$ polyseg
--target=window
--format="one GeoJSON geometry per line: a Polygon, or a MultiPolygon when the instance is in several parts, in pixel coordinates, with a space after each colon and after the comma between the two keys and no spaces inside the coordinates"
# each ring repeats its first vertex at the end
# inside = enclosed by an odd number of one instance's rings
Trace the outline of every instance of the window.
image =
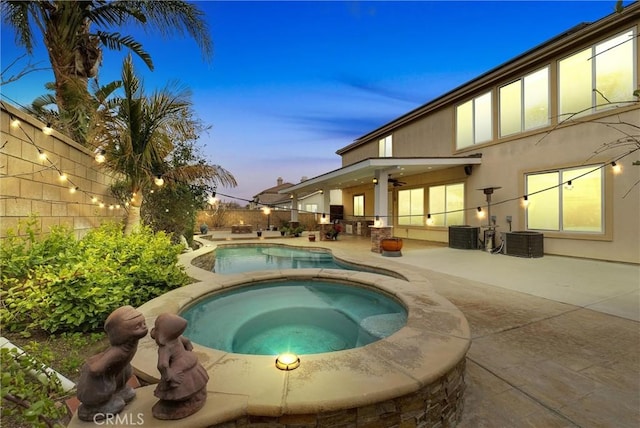
{"type": "Polygon", "coordinates": [[[398,224],[401,225],[422,226],[424,223],[424,188],[414,188],[416,189],[398,190],[398,224]]]}
{"type": "Polygon", "coordinates": [[[429,187],[429,198],[430,226],[437,226],[464,225],[464,183],[453,184],[436,186],[429,187]]]}
{"type": "Polygon", "coordinates": [[[392,136],[390,135],[380,140],[379,141],[379,157],[392,157],[392,136]]]}
{"type": "Polygon", "coordinates": [[[456,107],[456,146],[458,149],[489,141],[493,139],[492,120],[492,93],[489,92],[466,102],[456,107]]]}
{"type": "Polygon", "coordinates": [[[318,211],[318,204],[306,204],[305,207],[305,211],[308,212],[313,213],[317,213],[318,211]]]}
{"type": "Polygon", "coordinates": [[[633,30],[628,30],[620,35],[591,47],[558,62],[559,82],[559,110],[561,119],[565,119],[572,115],[583,115],[591,113],[592,109],[601,110],[613,107],[612,103],[622,103],[630,101],[636,84],[634,80],[635,72],[635,63],[634,56],[636,39],[633,30]]]}
{"type": "Polygon", "coordinates": [[[499,93],[500,117],[500,136],[506,136],[547,125],[550,123],[549,116],[549,68],[546,67],[500,88],[499,93]]]}
{"type": "Polygon", "coordinates": [[[572,232],[586,232],[599,233],[603,232],[604,185],[602,166],[593,166],[530,174],[526,175],[526,192],[528,196],[527,216],[527,229],[572,232]]]}
{"type": "Polygon", "coordinates": [[[364,216],[364,195],[354,195],[353,198],[353,215],[356,216],[364,216]]]}

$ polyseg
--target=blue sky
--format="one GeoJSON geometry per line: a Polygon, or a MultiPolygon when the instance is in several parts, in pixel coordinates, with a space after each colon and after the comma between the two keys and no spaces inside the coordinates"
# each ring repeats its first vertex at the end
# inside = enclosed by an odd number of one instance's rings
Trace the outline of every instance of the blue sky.
{"type": "MultiPolygon", "coordinates": [[[[295,184],[304,176],[313,177],[340,167],[340,158],[334,152],[372,130],[534,47],[582,22],[593,22],[614,12],[615,0],[601,1],[466,1],[318,1],[258,2],[240,1],[198,1],[198,6],[205,12],[214,44],[214,56],[208,61],[204,60],[194,41],[187,38],[167,40],[133,29],[120,31],[134,36],[152,56],[156,68],[152,72],[137,60],[136,68],[149,93],[174,81],[192,90],[194,107],[200,118],[213,128],[198,141],[207,160],[228,169],[237,179],[239,187],[219,191],[243,199],[250,199],[262,190],[276,185],[277,176],[295,184]]],[[[52,73],[46,70],[30,74],[18,81],[0,87],[4,99],[15,104],[28,104],[37,96],[45,93],[44,84],[53,80],[52,73]]],[[[105,55],[99,78],[101,84],[118,79],[125,52],[110,52],[105,55]]],[[[13,34],[3,25],[1,31],[1,66],[6,79],[5,68],[24,52],[15,46],[13,34]]],[[[31,61],[48,67],[46,54],[40,41],[31,61]]]]}

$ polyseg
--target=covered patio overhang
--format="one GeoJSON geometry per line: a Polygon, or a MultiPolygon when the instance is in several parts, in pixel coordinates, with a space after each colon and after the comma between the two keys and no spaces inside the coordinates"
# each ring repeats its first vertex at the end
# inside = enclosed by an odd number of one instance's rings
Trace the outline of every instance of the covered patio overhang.
{"type": "MultiPolygon", "coordinates": [[[[391,178],[397,178],[401,176],[407,176],[460,166],[465,167],[481,164],[481,155],[476,154],[466,157],[447,157],[369,158],[309,179],[280,191],[279,193],[290,194],[292,198],[292,221],[297,221],[297,194],[305,192],[324,191],[324,206],[328,208],[330,201],[329,190],[343,189],[362,184],[375,182],[380,183],[385,183],[391,178]]],[[[374,206],[375,212],[382,220],[380,226],[384,226],[387,218],[388,197],[387,186],[376,186],[374,206]]]]}

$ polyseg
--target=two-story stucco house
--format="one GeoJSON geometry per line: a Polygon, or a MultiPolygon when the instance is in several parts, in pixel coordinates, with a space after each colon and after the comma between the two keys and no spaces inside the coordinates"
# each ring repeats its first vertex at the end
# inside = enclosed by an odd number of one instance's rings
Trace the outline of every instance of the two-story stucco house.
{"type": "Polygon", "coordinates": [[[307,180],[286,189],[292,195],[318,190],[341,189],[345,221],[369,222],[390,229],[393,236],[444,242],[448,242],[451,226],[467,225],[478,228],[480,241],[485,230],[495,230],[496,244],[509,231],[539,232],[544,236],[544,253],[635,263],[640,263],[640,105],[634,91],[638,90],[640,6],[637,2],[594,23],[581,24],[374,130],[337,151],[343,160],[341,168],[307,180]]]}

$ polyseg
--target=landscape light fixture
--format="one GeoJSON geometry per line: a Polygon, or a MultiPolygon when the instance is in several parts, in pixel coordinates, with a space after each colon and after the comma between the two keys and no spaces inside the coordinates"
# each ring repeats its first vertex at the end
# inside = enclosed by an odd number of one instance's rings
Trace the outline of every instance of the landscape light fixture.
{"type": "Polygon", "coordinates": [[[290,371],[295,369],[300,366],[300,358],[296,354],[292,353],[285,353],[278,355],[275,361],[275,366],[279,369],[285,371],[290,371]]]}

